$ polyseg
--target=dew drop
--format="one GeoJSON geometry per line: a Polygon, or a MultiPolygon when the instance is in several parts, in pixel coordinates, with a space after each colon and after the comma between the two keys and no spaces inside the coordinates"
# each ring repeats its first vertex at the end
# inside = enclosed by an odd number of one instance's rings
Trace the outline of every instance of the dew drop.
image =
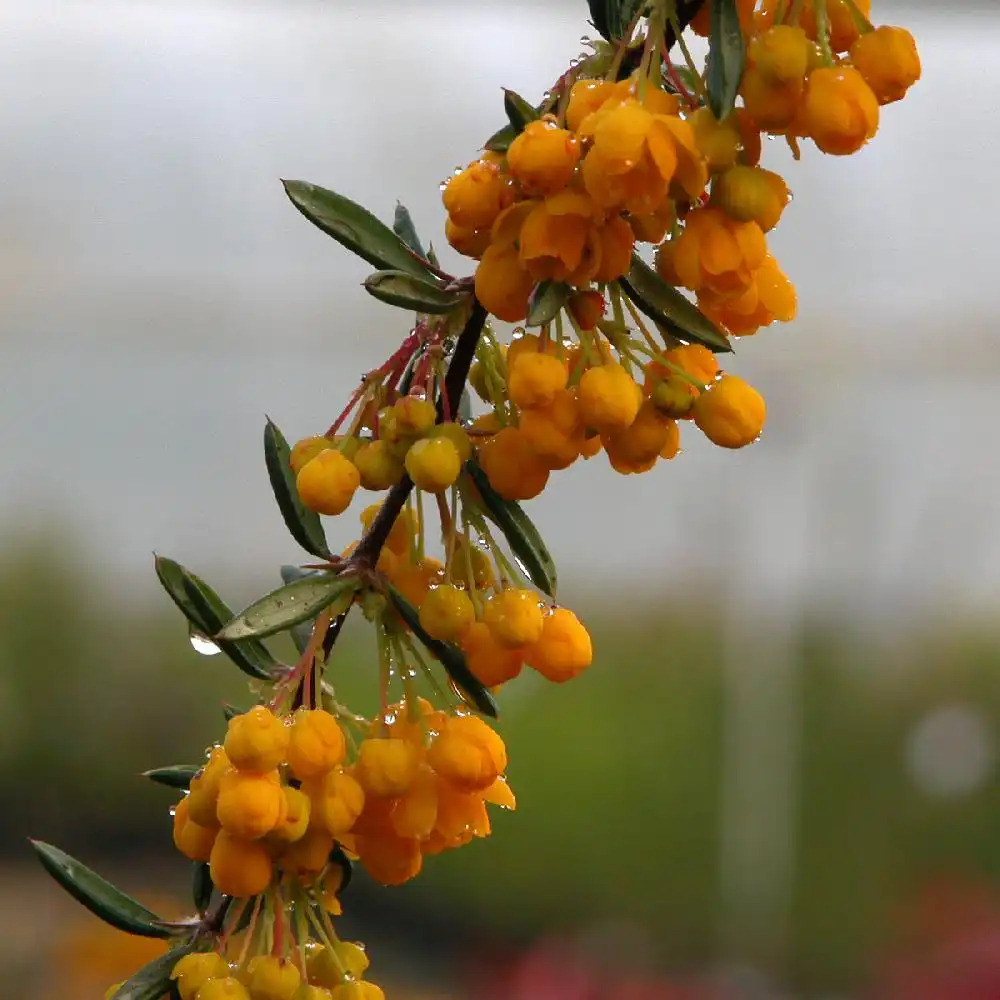
{"type": "Polygon", "coordinates": [[[189,640],[193,649],[201,655],[209,656],[218,655],[221,651],[218,645],[201,632],[191,628],[189,631],[189,640]]]}

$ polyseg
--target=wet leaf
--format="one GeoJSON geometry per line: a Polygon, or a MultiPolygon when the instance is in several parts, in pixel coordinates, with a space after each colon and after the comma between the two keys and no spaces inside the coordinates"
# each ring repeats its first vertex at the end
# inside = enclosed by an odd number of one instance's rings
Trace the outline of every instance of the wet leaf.
{"type": "Polygon", "coordinates": [[[509,123],[491,135],[484,145],[484,149],[494,152],[506,152],[512,142],[519,132],[509,123]]]}
{"type": "Polygon", "coordinates": [[[471,295],[471,290],[467,292],[447,290],[441,284],[396,270],[376,271],[365,280],[364,287],[375,298],[388,304],[426,314],[441,314],[449,312],[471,295]]]}
{"type": "MultiPolygon", "coordinates": [[[[290,629],[290,635],[296,648],[300,655],[304,653],[312,636],[312,632],[315,618],[301,622],[290,629]]],[[[314,575],[317,571],[304,569],[300,567],[291,565],[283,565],[280,570],[282,578],[285,584],[314,575]]]]}
{"type": "Polygon", "coordinates": [[[554,598],[557,586],[557,573],[555,564],[536,527],[517,502],[504,499],[493,489],[485,473],[475,460],[470,460],[465,467],[482,501],[484,512],[497,526],[503,534],[511,550],[522,566],[531,582],[543,592],[554,598]]]}
{"type": "Polygon", "coordinates": [[[674,335],[685,341],[699,343],[716,352],[731,352],[732,348],[728,339],[682,292],[666,283],[656,272],[645,264],[637,255],[633,255],[630,273],[619,280],[622,288],[637,308],[674,335]]]}
{"type": "Polygon", "coordinates": [[[552,321],[567,302],[572,292],[572,288],[566,284],[554,281],[543,281],[538,284],[533,291],[529,300],[527,317],[524,324],[530,327],[543,325],[552,321]]]}
{"type": "Polygon", "coordinates": [[[706,66],[706,81],[709,105],[716,119],[721,121],[733,111],[744,71],[745,55],[745,44],[739,19],[736,0],[707,0],[710,4],[710,20],[709,51],[706,66]]]}
{"type": "Polygon", "coordinates": [[[411,215],[407,208],[401,203],[397,201],[394,213],[393,231],[409,248],[422,258],[427,258],[421,242],[418,235],[411,215]]]}
{"type": "Polygon", "coordinates": [[[250,636],[261,637],[287,630],[298,623],[315,617],[322,611],[329,608],[335,617],[350,606],[359,585],[356,576],[340,576],[330,573],[318,573],[314,576],[298,580],[280,587],[254,602],[234,617],[219,633],[218,638],[239,639],[250,636]]]}
{"type": "Polygon", "coordinates": [[[340,844],[335,842],[334,846],[329,856],[329,862],[340,866],[342,870],[342,878],[340,886],[337,892],[338,896],[346,890],[352,880],[353,874],[353,863],[344,851],[340,844]]]}
{"type": "MultiPolygon", "coordinates": [[[[166,557],[156,556],[154,564],[158,578],[170,597],[192,625],[201,633],[208,637],[213,636],[233,617],[233,612],[204,581],[178,563],[166,557]]],[[[269,680],[273,677],[279,664],[262,643],[253,640],[239,643],[217,642],[219,648],[245,673],[254,678],[269,680]]]]}
{"type": "Polygon", "coordinates": [[[192,896],[193,902],[199,915],[203,915],[209,907],[214,886],[211,879],[209,863],[204,862],[194,862],[192,877],[192,896]]]}
{"type": "Polygon", "coordinates": [[[622,38],[626,30],[643,4],[646,0],[587,0],[593,25],[602,37],[609,41],[617,41],[622,38]]]}
{"type": "Polygon", "coordinates": [[[351,200],[330,190],[302,181],[282,181],[287,195],[298,210],[315,225],[350,250],[377,268],[402,270],[414,275],[423,276],[429,274],[426,265],[414,256],[400,237],[364,208],[351,200]]]}
{"type": "Polygon", "coordinates": [[[185,955],[201,949],[197,943],[192,942],[175,948],[144,966],[124,983],[112,996],[110,1000],[159,1000],[171,990],[171,972],[179,960],[185,955]]]}
{"type": "Polygon", "coordinates": [[[192,779],[201,769],[202,765],[172,765],[144,771],[142,775],[159,784],[172,788],[185,790],[189,788],[192,779]]]}
{"type": "Polygon", "coordinates": [[[472,673],[469,669],[463,652],[455,645],[435,639],[428,635],[420,624],[418,612],[395,587],[387,584],[387,593],[394,606],[407,625],[431,654],[439,660],[450,678],[466,696],[470,703],[486,716],[497,717],[497,707],[492,695],[472,673]]]}
{"type": "Polygon", "coordinates": [[[275,424],[268,418],[265,428],[264,437],[265,460],[271,486],[286,526],[293,537],[306,551],[323,559],[329,559],[331,555],[319,515],[305,507],[299,497],[290,463],[290,449],[286,440],[275,424]]]}
{"type": "Polygon", "coordinates": [[[513,90],[504,87],[504,108],[513,132],[512,138],[521,133],[528,123],[538,119],[540,115],[538,110],[513,90]]]}
{"type": "Polygon", "coordinates": [[[71,895],[93,913],[110,925],[133,935],[157,938],[167,938],[177,933],[177,929],[165,926],[158,916],[137,901],[108,882],[77,860],[54,846],[40,841],[30,840],[31,845],[46,871],[71,895]]]}

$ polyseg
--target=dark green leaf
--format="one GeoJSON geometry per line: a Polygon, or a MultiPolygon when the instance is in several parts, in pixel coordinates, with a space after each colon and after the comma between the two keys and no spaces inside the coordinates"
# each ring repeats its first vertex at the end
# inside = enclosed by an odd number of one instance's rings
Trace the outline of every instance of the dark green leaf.
{"type": "Polygon", "coordinates": [[[413,255],[399,236],[363,207],[339,194],[307,182],[294,180],[282,182],[289,198],[300,212],[324,232],[377,268],[402,270],[422,277],[428,273],[426,265],[413,255]]]}
{"type": "Polygon", "coordinates": [[[348,609],[360,584],[355,576],[340,576],[330,573],[318,573],[280,587],[254,602],[231,620],[219,633],[219,638],[238,639],[250,636],[261,637],[284,631],[301,622],[315,617],[322,611],[329,608],[335,616],[348,609]]]}
{"type": "Polygon", "coordinates": [[[504,88],[504,108],[515,136],[524,130],[527,124],[540,118],[538,110],[513,90],[504,88]]]}
{"type": "Polygon", "coordinates": [[[716,119],[721,121],[733,111],[744,71],[745,45],[738,14],[736,0],[707,0],[710,4],[710,22],[709,51],[706,67],[706,82],[710,107],[716,119]]]}
{"type": "MultiPolygon", "coordinates": [[[[154,564],[158,578],[170,597],[192,625],[207,637],[213,637],[234,614],[205,582],[178,563],[165,557],[156,556],[154,564]]],[[[218,642],[219,647],[245,674],[260,679],[272,679],[278,663],[264,645],[256,640],[238,643],[218,642]]]]}
{"type": "Polygon", "coordinates": [[[286,440],[275,424],[268,418],[264,434],[265,461],[273,492],[286,525],[293,538],[307,551],[323,559],[329,559],[331,555],[319,515],[305,507],[299,497],[290,463],[290,449],[286,440]]]}
{"type": "Polygon", "coordinates": [[[485,473],[475,460],[470,460],[466,465],[466,470],[482,500],[484,512],[497,526],[503,534],[511,550],[532,583],[545,593],[554,598],[557,586],[557,571],[553,560],[533,523],[517,502],[504,499],[492,487],[485,473]]]}
{"type": "Polygon", "coordinates": [[[622,288],[639,310],[682,340],[699,343],[716,352],[731,352],[732,348],[727,337],[682,293],[668,284],[636,255],[633,255],[631,269],[628,275],[620,279],[622,288]]]}
{"type": "Polygon", "coordinates": [[[201,770],[202,765],[173,765],[153,769],[143,772],[143,776],[159,784],[176,789],[189,789],[192,778],[201,770]]]}
{"type": "Polygon", "coordinates": [[[353,864],[350,859],[346,854],[340,844],[335,842],[333,849],[329,857],[329,863],[339,865],[342,870],[342,877],[340,887],[337,894],[339,895],[345,891],[352,880],[353,872],[353,864]]]}
{"type": "Polygon", "coordinates": [[[423,358],[425,351],[425,346],[420,346],[414,352],[407,363],[400,380],[398,391],[401,396],[409,393],[412,386],[412,382],[418,362],[423,358]]]}
{"type": "Polygon", "coordinates": [[[607,40],[611,41],[610,9],[618,6],[617,0],[587,0],[592,24],[601,36],[607,40]]]}
{"type": "Polygon", "coordinates": [[[431,638],[420,625],[418,612],[393,585],[387,585],[388,596],[405,622],[431,654],[438,659],[451,679],[473,705],[484,714],[496,718],[497,708],[492,695],[472,673],[469,669],[462,651],[456,645],[431,638]]]}
{"type": "Polygon", "coordinates": [[[192,878],[192,899],[199,915],[204,915],[210,903],[213,890],[209,864],[204,862],[194,862],[192,878]]]}
{"type": "Polygon", "coordinates": [[[572,288],[566,284],[554,281],[542,281],[534,289],[529,300],[527,317],[524,324],[530,327],[543,325],[552,321],[567,302],[572,292],[572,288]]]}
{"type": "Polygon", "coordinates": [[[417,277],[398,270],[376,271],[365,280],[364,287],[373,297],[388,304],[422,313],[433,314],[443,314],[453,309],[471,294],[446,289],[439,283],[417,277]]]}
{"type": "Polygon", "coordinates": [[[393,231],[409,248],[422,258],[427,258],[421,242],[418,235],[411,215],[406,207],[401,203],[397,201],[394,213],[393,231]]]}
{"type": "Polygon", "coordinates": [[[239,715],[245,714],[249,709],[241,708],[228,703],[223,703],[223,712],[224,718],[227,723],[233,718],[239,715]]]}
{"type": "Polygon", "coordinates": [[[494,152],[506,152],[510,145],[516,137],[520,130],[516,130],[510,123],[508,123],[491,135],[484,145],[484,149],[494,152]]]}
{"type": "Polygon", "coordinates": [[[872,23],[858,7],[854,0],[845,0],[855,26],[857,31],[861,34],[869,33],[875,29],[872,23]]]}
{"type": "Polygon", "coordinates": [[[109,883],[74,858],[55,847],[44,842],[32,840],[31,845],[46,871],[71,895],[106,923],[134,935],[157,938],[168,938],[177,931],[164,925],[157,915],[129,896],[109,883]]]}
{"type": "MultiPolygon", "coordinates": [[[[296,648],[300,655],[304,653],[312,636],[314,619],[309,619],[294,626],[290,630],[290,635],[296,648]]],[[[304,569],[297,566],[283,565],[280,570],[282,578],[285,584],[314,575],[317,571],[304,569]]]]}
{"type": "Polygon", "coordinates": [[[593,25],[602,37],[609,41],[618,41],[622,37],[640,9],[644,4],[646,0],[587,0],[593,25]]]}
{"type": "Polygon", "coordinates": [[[185,955],[200,949],[197,943],[192,942],[175,948],[144,966],[124,983],[112,996],[111,1000],[160,1000],[171,988],[171,974],[175,965],[185,955]]]}

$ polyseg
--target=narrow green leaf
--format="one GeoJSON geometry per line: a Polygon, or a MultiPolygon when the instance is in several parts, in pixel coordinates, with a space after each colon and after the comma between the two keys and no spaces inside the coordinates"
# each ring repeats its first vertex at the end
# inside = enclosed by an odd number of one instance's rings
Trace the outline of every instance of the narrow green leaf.
{"type": "Polygon", "coordinates": [[[554,598],[557,586],[557,573],[555,563],[532,521],[517,502],[504,499],[492,487],[485,473],[475,460],[469,460],[465,468],[482,500],[484,512],[497,526],[503,534],[511,550],[532,583],[545,593],[554,598]]]}
{"type": "Polygon", "coordinates": [[[610,8],[618,6],[617,0],[588,0],[591,22],[600,35],[608,41],[612,41],[610,18],[610,8]]]}
{"type": "Polygon", "coordinates": [[[388,304],[426,314],[443,314],[453,309],[471,294],[446,289],[439,283],[417,277],[398,270],[376,271],[365,280],[364,287],[375,298],[388,304]]]}
{"type": "Polygon", "coordinates": [[[214,886],[211,877],[209,864],[205,862],[194,862],[192,876],[192,898],[198,915],[204,915],[210,903],[214,886]]]}
{"type": "Polygon", "coordinates": [[[335,842],[334,846],[329,856],[329,862],[339,865],[342,870],[342,877],[338,895],[342,894],[348,888],[353,876],[353,864],[339,843],[335,842]]]}
{"type": "Polygon", "coordinates": [[[158,916],[134,899],[115,887],[77,860],[54,846],[40,841],[30,840],[31,845],[46,871],[71,895],[106,923],[134,935],[157,938],[167,938],[176,933],[175,929],[165,926],[158,916]]]}
{"type": "Polygon", "coordinates": [[[298,210],[315,225],[350,250],[377,268],[396,269],[420,276],[428,274],[426,265],[413,255],[399,236],[364,208],[351,200],[330,190],[302,181],[282,181],[287,195],[298,210]]]}
{"type": "Polygon", "coordinates": [[[412,382],[416,369],[418,363],[424,355],[426,348],[422,345],[414,351],[403,371],[398,388],[398,391],[401,396],[408,394],[412,386],[412,382]]]}
{"type": "Polygon", "coordinates": [[[869,33],[875,30],[873,24],[858,7],[854,0],[845,0],[855,26],[860,34],[864,34],[869,33]]]}
{"type": "Polygon", "coordinates": [[[540,118],[539,111],[513,90],[504,87],[504,108],[513,131],[514,136],[523,131],[527,124],[540,118]]]}
{"type": "Polygon", "coordinates": [[[588,5],[591,17],[591,22],[602,37],[609,41],[615,42],[622,38],[635,16],[646,0],[588,0],[588,5]]]}
{"type": "Polygon", "coordinates": [[[359,586],[357,578],[353,576],[338,576],[331,573],[319,573],[314,576],[302,579],[280,587],[254,602],[234,617],[219,633],[219,638],[238,639],[250,636],[261,637],[284,631],[301,622],[315,617],[323,610],[330,608],[335,616],[349,607],[359,586]]]}
{"type": "Polygon", "coordinates": [[[620,279],[621,287],[639,310],[682,340],[699,343],[716,352],[731,352],[732,348],[726,335],[710,320],[681,292],[668,284],[637,255],[633,255],[631,269],[628,275],[620,279]]]}
{"type": "Polygon", "coordinates": [[[142,776],[146,777],[158,784],[177,789],[189,789],[192,778],[201,770],[201,765],[172,765],[144,771],[142,776]]]}
{"type": "MultiPolygon", "coordinates": [[[[213,637],[233,616],[233,612],[204,581],[175,561],[156,555],[154,565],[158,578],[170,597],[192,625],[207,637],[213,637]]],[[[272,679],[279,664],[262,643],[255,641],[238,643],[218,642],[219,648],[246,674],[257,679],[272,679]]]]}
{"type": "Polygon", "coordinates": [[[510,145],[516,137],[520,130],[517,130],[509,123],[493,133],[485,143],[483,148],[489,151],[496,152],[506,152],[510,145]]]}
{"type": "Polygon", "coordinates": [[[744,71],[745,55],[745,44],[739,19],[736,0],[710,0],[710,19],[709,52],[706,67],[706,83],[710,108],[717,120],[721,121],[733,111],[744,71]]]}
{"type": "Polygon", "coordinates": [[[420,257],[427,259],[427,255],[424,250],[411,215],[408,209],[401,203],[397,201],[394,212],[393,232],[413,251],[420,257]]]}
{"type": "Polygon", "coordinates": [[[233,718],[239,715],[245,714],[250,709],[241,708],[225,702],[222,709],[224,718],[227,723],[233,718]]]}
{"type": "Polygon", "coordinates": [[[171,990],[171,974],[175,965],[184,956],[194,951],[201,950],[202,946],[194,941],[177,947],[147,964],[122,984],[112,996],[111,1000],[159,1000],[171,990]]]}
{"type": "Polygon", "coordinates": [[[387,588],[388,596],[405,622],[431,654],[438,659],[451,679],[466,696],[470,703],[486,716],[497,717],[497,706],[491,694],[474,675],[469,669],[463,652],[455,645],[435,639],[429,636],[420,624],[418,612],[399,591],[390,584],[387,588]]]}
{"type": "Polygon", "coordinates": [[[534,289],[529,299],[528,312],[525,325],[530,327],[543,325],[552,321],[567,302],[572,292],[572,288],[566,284],[554,281],[542,281],[534,289]]]}
{"type": "Polygon", "coordinates": [[[305,507],[299,497],[290,463],[290,449],[286,440],[275,424],[269,418],[265,425],[264,440],[265,460],[271,486],[286,526],[294,539],[307,551],[323,559],[329,559],[331,555],[319,515],[305,507]]]}
{"type": "MultiPolygon", "coordinates": [[[[304,653],[312,636],[313,624],[316,619],[308,619],[292,627],[289,632],[293,642],[300,655],[304,653]]],[[[283,565],[280,569],[282,580],[286,584],[314,575],[318,571],[305,569],[292,565],[283,565]]]]}

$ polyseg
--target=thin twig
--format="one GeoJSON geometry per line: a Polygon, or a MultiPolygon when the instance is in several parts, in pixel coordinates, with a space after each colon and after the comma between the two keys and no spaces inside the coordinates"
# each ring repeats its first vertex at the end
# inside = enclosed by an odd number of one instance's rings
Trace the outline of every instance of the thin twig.
{"type": "MultiPolygon", "coordinates": [[[[440,394],[437,403],[438,422],[442,421],[445,412],[456,412],[461,398],[479,339],[487,317],[486,311],[477,299],[473,299],[473,306],[469,317],[458,339],[444,382],[444,392],[440,394]]],[[[368,570],[373,568],[394,524],[413,488],[413,481],[406,474],[392,487],[367,531],[362,538],[350,561],[360,568],[368,570]]]]}

